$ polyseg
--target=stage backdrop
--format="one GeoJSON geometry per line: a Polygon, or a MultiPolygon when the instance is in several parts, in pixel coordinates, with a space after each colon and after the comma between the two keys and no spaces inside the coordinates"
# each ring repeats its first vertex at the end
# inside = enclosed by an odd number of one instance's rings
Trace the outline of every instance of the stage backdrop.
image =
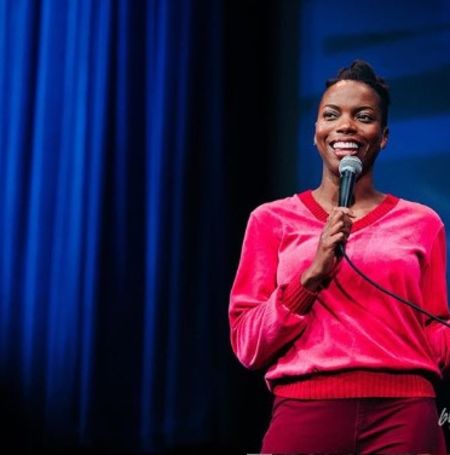
{"type": "Polygon", "coordinates": [[[2,422],[0,444],[16,447],[91,448],[127,453],[139,450],[148,452],[220,438],[224,430],[216,403],[225,403],[224,353],[228,351],[226,309],[228,285],[224,280],[224,238],[222,116],[222,5],[220,1],[0,0],[0,391],[2,422]]]}
{"type": "Polygon", "coordinates": [[[0,447],[70,449],[125,453],[201,452],[208,453],[257,453],[270,413],[270,398],[263,380],[263,371],[247,372],[231,354],[227,318],[228,299],[248,215],[258,204],[315,186],[320,180],[320,161],[312,145],[316,108],[326,79],[355,58],[366,58],[392,85],[391,138],[378,163],[377,180],[383,190],[430,204],[450,225],[449,178],[450,92],[447,87],[450,74],[450,6],[446,0],[365,1],[287,0],[264,2],[257,0],[0,0],[0,418],[0,447]]]}

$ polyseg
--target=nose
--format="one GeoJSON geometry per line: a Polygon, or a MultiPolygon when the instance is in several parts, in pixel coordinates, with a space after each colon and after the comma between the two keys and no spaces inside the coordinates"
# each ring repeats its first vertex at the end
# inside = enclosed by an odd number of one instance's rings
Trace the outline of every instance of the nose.
{"type": "Polygon", "coordinates": [[[354,123],[352,119],[347,116],[342,116],[337,126],[337,130],[335,131],[342,133],[347,134],[356,132],[356,128],[354,123]]]}

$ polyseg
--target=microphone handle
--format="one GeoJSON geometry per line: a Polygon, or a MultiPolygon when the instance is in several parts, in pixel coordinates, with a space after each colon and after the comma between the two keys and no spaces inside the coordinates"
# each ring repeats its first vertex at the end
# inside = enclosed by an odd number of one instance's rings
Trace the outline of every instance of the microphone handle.
{"type": "Polygon", "coordinates": [[[356,176],[354,172],[344,171],[342,175],[340,180],[339,197],[339,207],[348,207],[352,204],[353,194],[353,187],[355,182],[356,176]]]}
{"type": "MultiPolygon", "coordinates": [[[[340,182],[339,195],[339,206],[348,208],[352,204],[353,196],[353,188],[356,178],[356,173],[349,171],[344,171],[341,176],[340,182]]],[[[343,243],[339,243],[336,248],[335,254],[339,258],[344,257],[345,248],[343,243]]]]}

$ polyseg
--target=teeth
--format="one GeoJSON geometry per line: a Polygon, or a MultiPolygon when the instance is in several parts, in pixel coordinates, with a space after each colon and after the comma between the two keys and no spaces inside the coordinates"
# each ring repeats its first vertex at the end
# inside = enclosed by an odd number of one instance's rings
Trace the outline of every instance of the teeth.
{"type": "Polygon", "coordinates": [[[335,142],[332,146],[335,150],[336,148],[343,149],[358,149],[360,145],[354,142],[335,142]]]}

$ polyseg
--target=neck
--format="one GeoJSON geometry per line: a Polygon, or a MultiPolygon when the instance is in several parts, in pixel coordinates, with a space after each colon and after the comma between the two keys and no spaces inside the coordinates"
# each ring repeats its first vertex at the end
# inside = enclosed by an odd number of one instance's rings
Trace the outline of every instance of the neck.
{"type": "MultiPolygon", "coordinates": [[[[384,195],[377,191],[374,186],[372,173],[370,172],[362,176],[355,184],[353,193],[355,202],[353,206],[359,206],[378,201],[384,195]]],[[[334,206],[338,205],[339,196],[340,178],[337,176],[324,173],[320,186],[314,191],[314,195],[325,205],[334,206]]]]}

